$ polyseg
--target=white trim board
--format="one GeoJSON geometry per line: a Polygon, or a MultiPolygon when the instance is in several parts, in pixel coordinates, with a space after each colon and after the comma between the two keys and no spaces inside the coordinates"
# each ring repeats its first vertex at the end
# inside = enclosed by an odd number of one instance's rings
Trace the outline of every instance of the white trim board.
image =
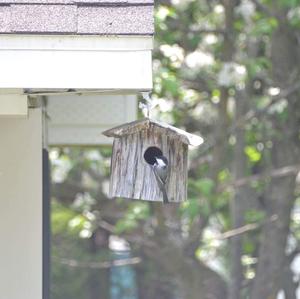
{"type": "Polygon", "coordinates": [[[28,101],[27,96],[23,95],[13,94],[0,95],[0,118],[5,117],[27,117],[28,113],[28,101]]]}
{"type": "Polygon", "coordinates": [[[0,88],[62,89],[66,88],[75,89],[152,90],[152,52],[153,42],[152,37],[128,37],[62,36],[38,36],[5,35],[0,37],[0,63],[1,67],[0,80],[0,88]]]}
{"type": "Polygon", "coordinates": [[[0,46],[0,50],[67,50],[81,50],[96,51],[100,50],[109,51],[136,51],[153,50],[153,38],[149,36],[103,36],[81,35],[21,35],[1,35],[0,38],[1,41],[0,46]]]}
{"type": "Polygon", "coordinates": [[[0,136],[1,140],[0,159],[0,202],[1,206],[0,215],[1,252],[0,257],[0,299],[42,299],[42,201],[42,122],[41,109],[30,109],[28,118],[18,119],[9,118],[5,119],[0,118],[0,136]]]}

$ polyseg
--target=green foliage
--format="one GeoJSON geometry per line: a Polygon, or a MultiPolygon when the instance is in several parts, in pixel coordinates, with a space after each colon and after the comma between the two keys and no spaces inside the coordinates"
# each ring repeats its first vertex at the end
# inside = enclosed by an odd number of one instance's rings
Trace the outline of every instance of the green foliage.
{"type": "Polygon", "coordinates": [[[284,7],[290,8],[294,8],[300,5],[300,1],[298,0],[279,0],[279,3],[284,7]]]}
{"type": "Polygon", "coordinates": [[[221,183],[223,183],[229,180],[230,178],[230,173],[228,169],[225,169],[221,170],[218,174],[218,181],[221,183]]]}
{"type": "Polygon", "coordinates": [[[248,58],[246,62],[247,70],[248,74],[250,78],[256,77],[258,74],[262,74],[270,70],[271,66],[271,62],[270,61],[267,57],[263,56],[259,57],[251,58],[248,58]]]}
{"type": "Polygon", "coordinates": [[[246,146],[245,149],[245,153],[247,156],[250,162],[256,162],[260,161],[262,156],[260,152],[253,146],[246,146]]]}
{"type": "Polygon", "coordinates": [[[294,8],[289,11],[288,16],[289,24],[293,27],[297,29],[299,29],[300,27],[300,6],[298,6],[294,8]]]}
{"type": "Polygon", "coordinates": [[[278,21],[274,18],[272,17],[268,18],[262,17],[262,18],[259,16],[256,21],[256,24],[254,28],[252,33],[253,35],[270,34],[278,27],[278,21]]]}
{"type": "Polygon", "coordinates": [[[61,233],[66,233],[71,232],[69,228],[69,223],[75,216],[76,218],[76,213],[70,209],[64,206],[60,203],[55,200],[52,200],[51,207],[51,225],[52,233],[55,235],[61,233]]]}
{"type": "Polygon", "coordinates": [[[205,203],[201,205],[201,204],[198,198],[189,198],[189,200],[182,203],[181,206],[181,212],[183,216],[187,217],[188,220],[189,218],[189,222],[191,222],[200,214],[207,216],[209,213],[209,209],[208,205],[204,202],[205,203]]]}
{"type": "Polygon", "coordinates": [[[254,253],[255,249],[255,243],[254,245],[253,240],[249,239],[248,239],[244,241],[243,244],[243,250],[246,255],[250,255],[250,256],[254,253]]]}
{"type": "Polygon", "coordinates": [[[215,184],[214,183],[211,179],[207,178],[202,178],[204,179],[201,179],[196,182],[196,186],[197,188],[204,197],[208,197],[212,194],[213,188],[215,184]]]}
{"type": "Polygon", "coordinates": [[[258,223],[265,219],[265,212],[257,210],[249,209],[251,210],[246,211],[245,216],[245,222],[248,223],[258,223]]]}
{"type": "Polygon", "coordinates": [[[148,203],[140,202],[134,202],[129,205],[127,211],[124,216],[124,217],[119,220],[116,224],[115,229],[116,234],[120,234],[124,232],[130,231],[138,227],[140,221],[144,220],[148,218],[150,214],[149,205],[148,203]]]}

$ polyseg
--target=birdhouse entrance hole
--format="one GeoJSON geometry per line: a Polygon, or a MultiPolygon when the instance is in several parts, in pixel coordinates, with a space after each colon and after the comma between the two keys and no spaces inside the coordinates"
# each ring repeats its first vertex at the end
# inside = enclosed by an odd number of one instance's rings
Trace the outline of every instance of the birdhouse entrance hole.
{"type": "Polygon", "coordinates": [[[156,157],[161,156],[163,155],[162,151],[158,147],[152,146],[150,147],[148,147],[144,153],[144,158],[147,163],[151,165],[154,165],[156,161],[155,158],[156,157]]]}

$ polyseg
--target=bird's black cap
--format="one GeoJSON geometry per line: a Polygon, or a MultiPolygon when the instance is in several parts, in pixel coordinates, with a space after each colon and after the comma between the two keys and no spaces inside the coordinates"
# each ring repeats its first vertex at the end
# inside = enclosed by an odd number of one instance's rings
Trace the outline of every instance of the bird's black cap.
{"type": "Polygon", "coordinates": [[[163,155],[162,151],[158,147],[152,146],[150,147],[148,147],[144,153],[144,158],[147,163],[151,165],[154,165],[156,163],[156,159],[154,158],[162,157],[163,155]]]}

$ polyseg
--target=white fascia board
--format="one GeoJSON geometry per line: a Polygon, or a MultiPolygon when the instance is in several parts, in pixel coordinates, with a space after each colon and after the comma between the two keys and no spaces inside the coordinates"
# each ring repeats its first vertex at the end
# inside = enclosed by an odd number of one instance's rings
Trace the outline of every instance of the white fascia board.
{"type": "Polygon", "coordinates": [[[27,96],[23,95],[12,94],[8,94],[6,95],[0,94],[0,118],[7,117],[27,117],[28,113],[28,103],[27,96]]]}
{"type": "Polygon", "coordinates": [[[18,35],[0,35],[0,63],[1,67],[0,80],[0,88],[62,89],[67,88],[73,89],[148,90],[152,90],[152,56],[153,40],[151,36],[67,36],[18,35]]]}
{"type": "Polygon", "coordinates": [[[21,94],[23,93],[23,89],[0,89],[0,95],[15,94],[21,94]]]}
{"type": "Polygon", "coordinates": [[[153,38],[150,36],[104,36],[82,35],[23,35],[1,35],[0,38],[1,42],[0,46],[0,50],[79,50],[96,51],[100,50],[111,51],[136,51],[153,50],[153,38]]]}

